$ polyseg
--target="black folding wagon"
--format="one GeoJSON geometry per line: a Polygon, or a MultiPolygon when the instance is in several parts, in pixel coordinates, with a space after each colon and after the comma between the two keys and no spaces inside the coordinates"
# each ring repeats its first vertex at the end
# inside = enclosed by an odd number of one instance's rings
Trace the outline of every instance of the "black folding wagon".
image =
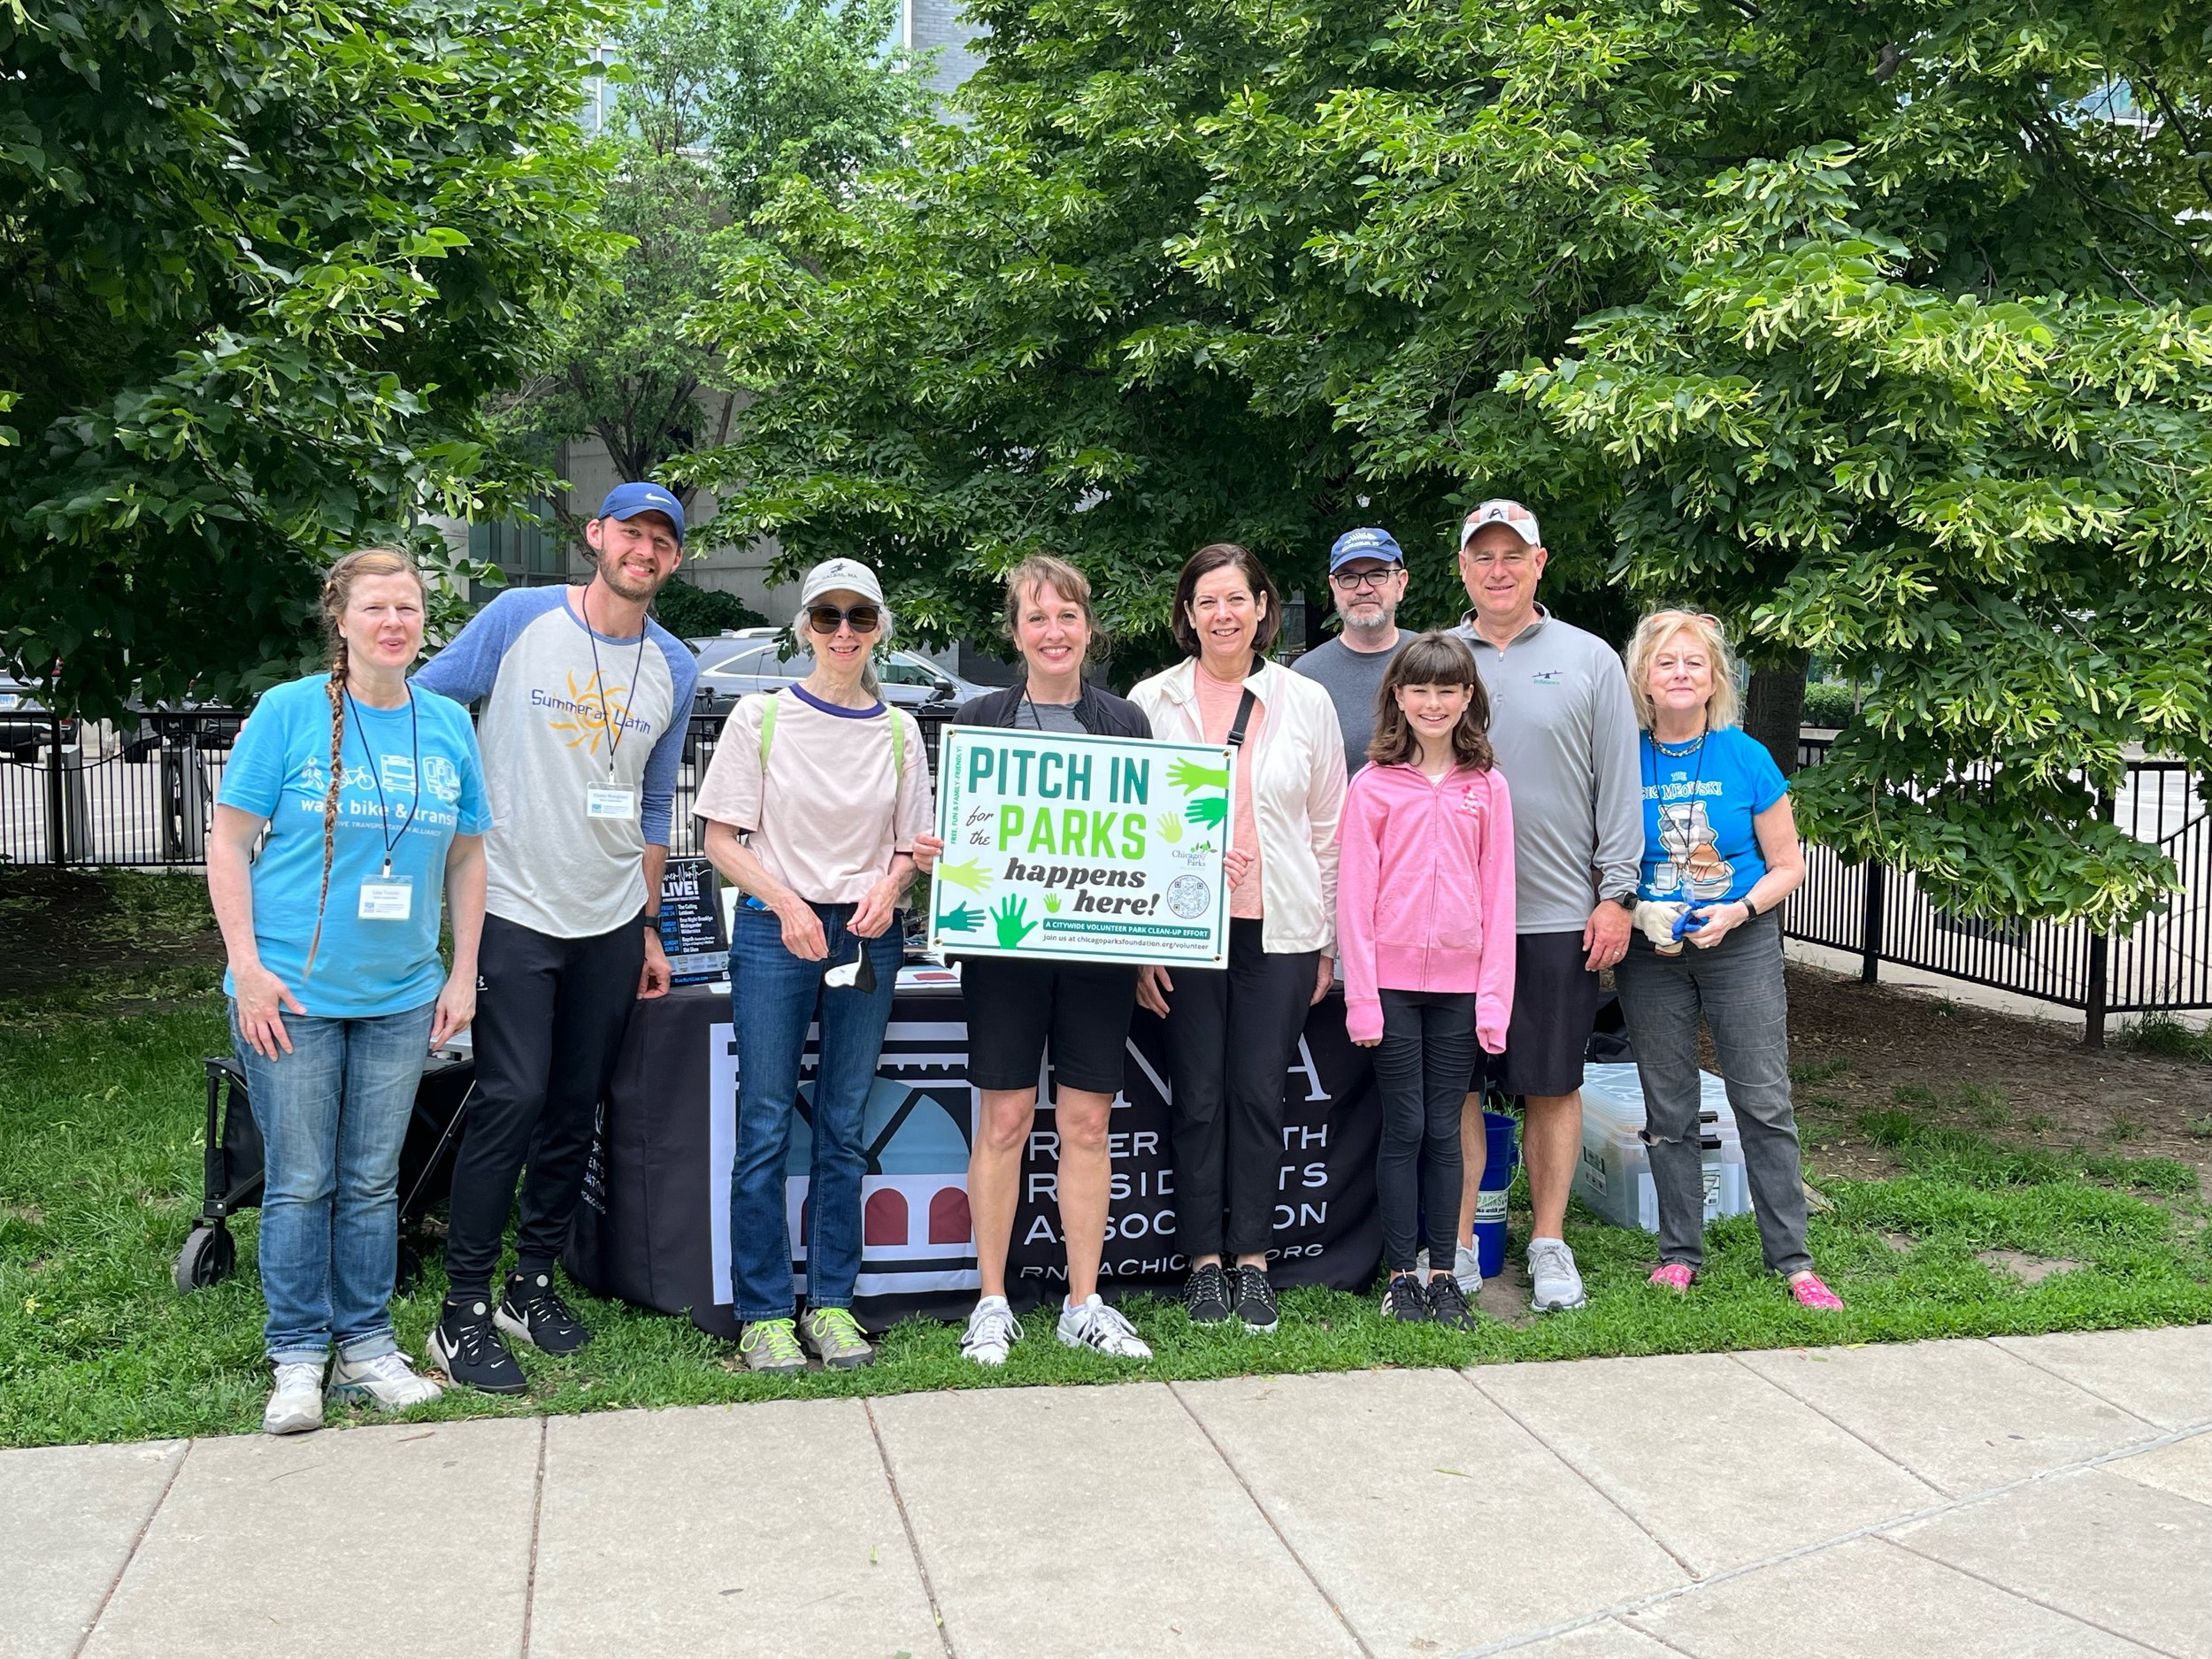
{"type": "MultiPolygon", "coordinates": [[[[264,1185],[264,1144],[251,1111],[245,1077],[234,1056],[219,1055],[205,1059],[207,1094],[203,1210],[175,1263],[174,1281],[180,1294],[211,1286],[231,1277],[235,1270],[235,1246],[227,1225],[234,1212],[261,1204],[264,1185]]],[[[463,1133],[466,1109],[474,1089],[473,1056],[443,1051],[431,1056],[419,1087],[402,1154],[398,1188],[401,1208],[396,1282],[401,1289],[411,1287],[420,1271],[424,1217],[449,1194],[454,1157],[463,1133]]]]}

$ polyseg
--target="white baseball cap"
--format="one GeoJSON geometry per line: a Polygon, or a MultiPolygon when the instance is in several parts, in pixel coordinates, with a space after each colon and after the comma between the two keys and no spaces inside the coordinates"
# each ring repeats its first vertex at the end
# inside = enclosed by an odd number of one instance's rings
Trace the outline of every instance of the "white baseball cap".
{"type": "Polygon", "coordinates": [[[1465,517],[1459,543],[1463,549],[1480,529],[1489,525],[1501,524],[1511,528],[1531,548],[1542,546],[1537,519],[1526,507],[1516,501],[1496,498],[1483,502],[1465,517]]]}
{"type": "Polygon", "coordinates": [[[852,592],[881,607],[886,602],[877,576],[868,566],[849,558],[837,557],[822,562],[812,568],[803,580],[800,603],[803,605],[811,604],[824,594],[839,589],[852,592]]]}

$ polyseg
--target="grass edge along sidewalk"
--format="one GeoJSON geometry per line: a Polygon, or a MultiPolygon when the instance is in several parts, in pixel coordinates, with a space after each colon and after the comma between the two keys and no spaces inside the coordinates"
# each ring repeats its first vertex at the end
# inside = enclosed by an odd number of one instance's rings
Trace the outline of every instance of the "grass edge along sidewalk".
{"type": "MultiPolygon", "coordinates": [[[[1317,1290],[1285,1293],[1283,1329],[1271,1339],[1190,1326],[1177,1304],[1139,1300],[1129,1311],[1157,1357],[1140,1367],[1060,1348],[1041,1310],[1003,1370],[988,1373],[958,1358],[956,1327],[912,1320],[888,1333],[873,1369],[787,1379],[735,1375],[721,1365],[728,1348],[680,1318],[576,1295],[598,1340],[567,1360],[523,1351],[533,1394],[514,1402],[457,1393],[411,1415],[421,1420],[980,1386],[1079,1383],[1740,1349],[2212,1321],[2212,1237],[2193,1170],[2178,1163],[2008,1149],[1986,1137],[1890,1110],[1861,1118],[1903,1170],[1894,1179],[1825,1182],[1834,1210],[1814,1217],[1810,1242],[1822,1271],[1849,1304],[1840,1317],[1800,1310],[1761,1266],[1752,1218],[1738,1217],[1712,1229],[1708,1272],[1686,1301],[1647,1288],[1654,1241],[1574,1216],[1568,1230],[1589,1284],[1590,1306],[1517,1328],[1490,1320],[1469,1335],[1384,1322],[1370,1297],[1317,1290]],[[2009,1250],[2079,1264],[2030,1284],[1977,1253],[2009,1250]]],[[[254,1431],[267,1386],[254,1252],[257,1211],[239,1217],[240,1273],[221,1286],[180,1297],[170,1268],[198,1205],[203,1056],[223,1044],[220,1006],[202,984],[188,1004],[135,1015],[58,1001],[0,1006],[0,1446],[105,1441],[254,1431]]],[[[396,1310],[402,1343],[419,1355],[444,1286],[436,1264],[396,1310]]]]}

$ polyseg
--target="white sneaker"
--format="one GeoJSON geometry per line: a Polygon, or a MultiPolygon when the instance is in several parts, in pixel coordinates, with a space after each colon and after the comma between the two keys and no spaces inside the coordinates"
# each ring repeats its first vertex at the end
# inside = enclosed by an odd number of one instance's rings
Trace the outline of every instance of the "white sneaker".
{"type": "Polygon", "coordinates": [[[331,1374],[331,1394],[345,1400],[369,1399],[383,1410],[395,1411],[434,1401],[442,1396],[442,1388],[435,1382],[413,1372],[405,1356],[396,1351],[357,1362],[339,1358],[331,1374]]]}
{"type": "Polygon", "coordinates": [[[275,1365],[274,1387],[264,1409],[263,1430],[269,1434],[287,1434],[318,1430],[324,1425],[323,1363],[285,1362],[275,1365]]]}
{"type": "Polygon", "coordinates": [[[1532,1308],[1538,1312],[1561,1311],[1583,1307],[1586,1300],[1582,1281],[1571,1248],[1559,1239],[1532,1238],[1525,1255],[1532,1282],[1532,1308]]]}
{"type": "Polygon", "coordinates": [[[1004,1364],[1013,1344],[1024,1334],[1005,1297],[983,1297],[972,1311],[959,1347],[963,1356],[988,1368],[1004,1364]]]}
{"type": "Polygon", "coordinates": [[[1455,1247],[1453,1275],[1464,1295],[1471,1302],[1479,1293],[1483,1281],[1478,1247],[1462,1244],[1455,1247]]]}
{"type": "Polygon", "coordinates": [[[1081,1304],[1064,1304],[1057,1323],[1057,1340],[1070,1348],[1087,1348],[1110,1357],[1144,1361],[1153,1358],[1152,1350],[1137,1335],[1127,1319],[1094,1293],[1081,1304]]]}

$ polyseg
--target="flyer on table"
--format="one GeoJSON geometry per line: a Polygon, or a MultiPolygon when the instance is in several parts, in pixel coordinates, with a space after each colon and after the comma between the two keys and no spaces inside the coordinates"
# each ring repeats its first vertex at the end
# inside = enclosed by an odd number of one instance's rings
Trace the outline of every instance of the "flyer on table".
{"type": "Polygon", "coordinates": [[[987,728],[948,727],[941,733],[937,829],[947,848],[934,872],[929,933],[931,946],[949,953],[1050,959],[1219,966],[1225,961],[1229,916],[1222,860],[1233,819],[1233,752],[1225,747],[987,728]]]}

